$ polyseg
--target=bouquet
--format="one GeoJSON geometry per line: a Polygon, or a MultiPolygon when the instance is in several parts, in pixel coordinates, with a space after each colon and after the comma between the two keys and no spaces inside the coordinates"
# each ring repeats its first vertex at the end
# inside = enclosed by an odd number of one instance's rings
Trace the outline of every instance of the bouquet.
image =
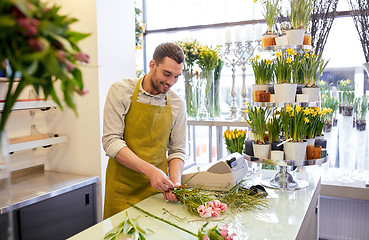
{"type": "Polygon", "coordinates": [[[244,147],[244,146],[246,135],[247,130],[240,130],[234,129],[236,130],[227,130],[224,132],[224,136],[225,142],[227,149],[230,153],[234,153],[237,152],[241,154],[242,154],[244,147]]]}

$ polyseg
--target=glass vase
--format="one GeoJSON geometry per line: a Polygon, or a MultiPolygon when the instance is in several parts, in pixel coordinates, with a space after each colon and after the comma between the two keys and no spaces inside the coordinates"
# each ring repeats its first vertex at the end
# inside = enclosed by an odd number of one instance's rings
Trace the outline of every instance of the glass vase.
{"type": "Polygon", "coordinates": [[[213,103],[214,101],[213,112],[214,113],[213,117],[219,117],[221,116],[220,101],[220,82],[218,77],[218,79],[214,78],[213,89],[213,103]]]}
{"type": "Polygon", "coordinates": [[[183,71],[184,80],[185,84],[185,92],[186,106],[187,116],[190,117],[197,117],[198,107],[198,98],[197,83],[197,79],[194,75],[192,71],[183,71]]]}
{"type": "Polygon", "coordinates": [[[214,117],[214,104],[213,83],[213,75],[214,71],[212,70],[203,70],[200,74],[199,82],[198,87],[199,93],[198,91],[199,99],[198,118],[201,119],[209,119],[214,117]]]}

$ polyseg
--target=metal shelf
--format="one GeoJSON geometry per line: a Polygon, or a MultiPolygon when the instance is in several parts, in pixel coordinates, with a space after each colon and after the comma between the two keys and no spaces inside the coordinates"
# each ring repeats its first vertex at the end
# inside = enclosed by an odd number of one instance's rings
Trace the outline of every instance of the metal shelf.
{"type": "MultiPolygon", "coordinates": [[[[27,100],[23,101],[19,101],[15,103],[11,111],[24,110],[39,109],[43,110],[47,110],[53,107],[55,108],[59,106],[52,100],[27,100]]],[[[3,110],[4,106],[4,102],[1,102],[0,105],[0,110],[3,110]]]]}
{"type": "Polygon", "coordinates": [[[279,103],[271,102],[252,102],[251,105],[257,107],[285,107],[288,105],[298,105],[302,107],[320,107],[320,103],[319,101],[317,102],[299,102],[283,103],[277,102],[279,103]]]}
{"type": "Polygon", "coordinates": [[[54,144],[62,143],[67,142],[68,139],[67,136],[56,136],[58,135],[51,137],[43,139],[31,141],[29,141],[13,144],[9,144],[8,149],[9,147],[9,152],[12,153],[18,151],[26,150],[41,147],[48,147],[54,144]]]}
{"type": "Polygon", "coordinates": [[[250,161],[256,163],[260,163],[269,165],[280,166],[284,166],[282,167],[288,166],[304,166],[319,165],[324,163],[327,162],[328,156],[328,155],[322,158],[309,160],[303,160],[301,165],[300,164],[296,164],[296,161],[294,160],[275,160],[259,158],[252,156],[248,156],[250,155],[243,154],[244,158],[248,161],[250,161]]]}
{"type": "Polygon", "coordinates": [[[308,50],[308,51],[312,50],[312,46],[310,45],[283,45],[281,46],[275,45],[271,46],[261,47],[260,50],[263,51],[274,51],[291,49],[298,50],[308,50]]]}

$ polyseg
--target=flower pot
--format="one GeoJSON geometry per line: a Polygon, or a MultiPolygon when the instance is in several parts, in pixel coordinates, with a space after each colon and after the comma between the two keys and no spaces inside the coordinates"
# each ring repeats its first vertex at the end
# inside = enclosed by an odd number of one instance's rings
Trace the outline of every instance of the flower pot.
{"type": "Polygon", "coordinates": [[[311,39],[312,41],[311,35],[312,34],[308,33],[305,32],[303,41],[303,45],[310,45],[311,47],[311,39]]]}
{"type": "Polygon", "coordinates": [[[253,143],[253,146],[254,156],[258,158],[267,159],[269,157],[270,149],[270,144],[259,144],[253,143]]]}
{"type": "Polygon", "coordinates": [[[275,94],[275,98],[276,102],[285,103],[290,103],[295,102],[296,91],[297,85],[296,83],[284,83],[280,84],[275,84],[274,86],[275,94]]]}
{"type": "Polygon", "coordinates": [[[245,154],[250,156],[254,156],[253,146],[254,140],[251,140],[249,139],[245,141],[245,154]]]}
{"type": "Polygon", "coordinates": [[[271,160],[284,160],[284,152],[279,150],[272,150],[271,153],[271,160]]]}
{"type": "Polygon", "coordinates": [[[309,102],[309,94],[296,94],[296,102],[309,102]]]}
{"type": "Polygon", "coordinates": [[[307,145],[306,156],[307,154],[307,159],[310,160],[315,159],[319,159],[321,156],[321,146],[319,145],[309,145],[308,147],[307,145]]]}
{"type": "Polygon", "coordinates": [[[291,160],[295,161],[296,165],[297,166],[301,166],[305,157],[306,152],[307,142],[287,142],[284,147],[285,159],[287,160],[291,160]]]}
{"type": "Polygon", "coordinates": [[[304,140],[307,144],[307,146],[311,145],[315,145],[315,138],[311,138],[307,139],[304,139],[304,140]]]}
{"type": "Polygon", "coordinates": [[[270,97],[270,102],[274,103],[275,102],[276,102],[275,98],[275,94],[271,94],[270,97]]]}
{"type": "Polygon", "coordinates": [[[287,30],[286,33],[288,40],[288,45],[302,45],[303,43],[305,31],[304,29],[289,29],[291,30],[287,30]]]}
{"type": "Polygon", "coordinates": [[[360,131],[365,131],[366,129],[366,120],[358,120],[356,126],[357,130],[360,131]]]}
{"type": "Polygon", "coordinates": [[[276,37],[278,37],[278,35],[274,33],[264,33],[262,36],[262,47],[273,46],[271,45],[276,45],[275,40],[276,37]]]}
{"type": "Polygon", "coordinates": [[[331,132],[332,126],[332,122],[331,121],[327,121],[324,125],[323,130],[325,132],[331,132]]]}
{"type": "Polygon", "coordinates": [[[296,94],[302,94],[302,89],[304,86],[304,84],[300,84],[298,83],[297,85],[296,94]]]}
{"type": "Polygon", "coordinates": [[[288,45],[288,39],[286,35],[281,36],[277,37],[276,36],[275,41],[277,46],[283,46],[288,45]]]}
{"type": "MultiPolygon", "coordinates": [[[[269,89],[268,89],[270,85],[268,84],[255,84],[253,85],[252,86],[252,96],[253,102],[263,102],[263,99],[264,101],[266,97],[269,97],[264,93],[268,93],[269,89]]],[[[268,101],[266,102],[269,102],[269,98],[268,101]]]]}
{"type": "Polygon", "coordinates": [[[270,84],[268,88],[268,91],[267,92],[271,93],[269,94],[274,94],[275,93],[274,90],[274,85],[272,84],[270,84]]]}
{"type": "Polygon", "coordinates": [[[326,149],[327,142],[328,141],[323,138],[316,137],[315,144],[316,145],[318,145],[325,149],[326,149]]]}
{"type": "Polygon", "coordinates": [[[271,142],[271,150],[276,150],[283,151],[284,145],[283,144],[279,146],[276,146],[282,142],[280,141],[276,142],[271,142]]]}
{"type": "Polygon", "coordinates": [[[320,92],[320,88],[318,87],[306,87],[302,88],[302,90],[303,95],[304,94],[308,94],[309,96],[309,102],[318,102],[319,100],[320,92]]]}
{"type": "Polygon", "coordinates": [[[352,116],[353,110],[353,106],[347,105],[349,106],[345,105],[347,106],[343,106],[342,111],[343,116],[352,116]]]}
{"type": "Polygon", "coordinates": [[[333,119],[333,126],[337,126],[338,120],[335,116],[333,119]]]}

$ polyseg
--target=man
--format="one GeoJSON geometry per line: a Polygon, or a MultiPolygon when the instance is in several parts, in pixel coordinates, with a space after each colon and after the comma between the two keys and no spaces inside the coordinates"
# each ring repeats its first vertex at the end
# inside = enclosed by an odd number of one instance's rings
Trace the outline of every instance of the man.
{"type": "Polygon", "coordinates": [[[127,202],[136,203],[158,192],[163,192],[164,198],[170,201],[179,201],[170,190],[181,184],[181,179],[185,158],[185,146],[186,114],[184,102],[170,89],[177,81],[182,72],[184,54],[181,48],[173,43],[163,43],[156,48],[149,65],[150,69],[149,73],[140,79],[127,79],[114,83],[110,89],[105,103],[104,114],[103,136],[102,140],[104,149],[110,158],[106,172],[106,182],[104,212],[104,220],[128,207],[127,202]]]}

